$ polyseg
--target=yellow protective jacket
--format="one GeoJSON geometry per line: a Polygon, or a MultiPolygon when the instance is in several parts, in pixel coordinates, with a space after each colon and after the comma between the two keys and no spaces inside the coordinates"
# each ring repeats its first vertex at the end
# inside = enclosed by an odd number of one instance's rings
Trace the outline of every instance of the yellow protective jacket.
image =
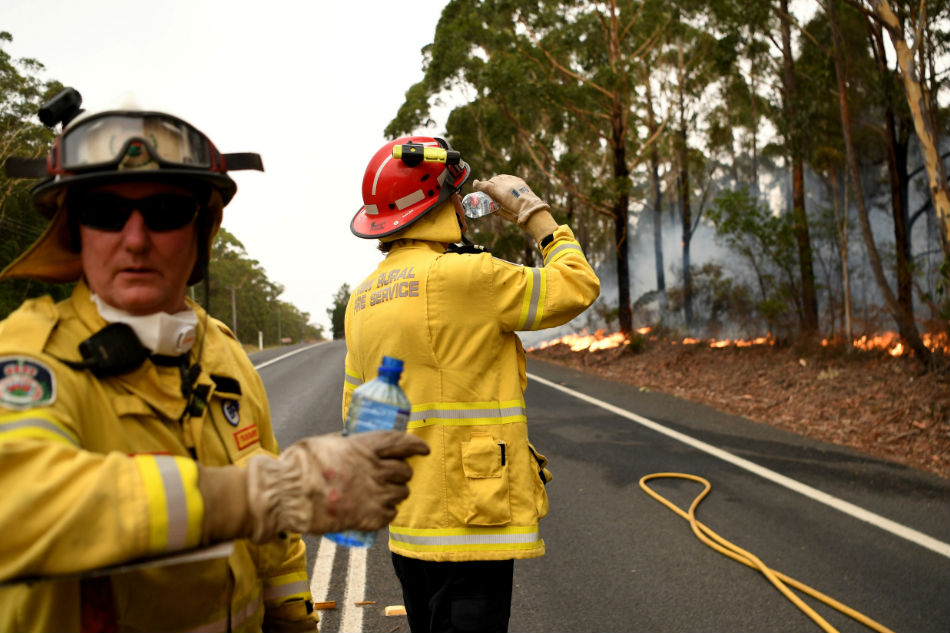
{"type": "MultiPolygon", "coordinates": [[[[179,423],[186,405],[181,390],[180,369],[146,360],[139,368],[118,377],[98,379],[89,370],[73,369],[60,361],[81,361],[78,344],[105,326],[82,280],[70,298],[55,305],[49,297],[28,301],[0,325],[0,535],[0,631],[77,631],[96,609],[89,587],[103,585],[76,577],[85,571],[198,547],[204,507],[197,487],[197,463],[215,466],[245,463],[252,454],[277,453],[264,387],[243,349],[224,325],[209,317],[205,331],[204,310],[192,304],[199,316],[198,341],[204,350],[196,388],[207,404],[202,412],[179,423]]],[[[310,596],[303,542],[296,536],[260,547],[239,539],[230,558],[129,571],[109,576],[113,601],[106,600],[119,630],[153,631],[261,631],[265,616],[304,621],[310,596]]],[[[198,345],[190,352],[190,363],[195,363],[198,345]]]]}
{"type": "Polygon", "coordinates": [[[447,253],[445,245],[461,237],[452,203],[431,212],[402,232],[379,267],[352,292],[345,316],[346,355],[343,413],[345,419],[354,388],[375,377],[382,356],[391,356],[405,361],[401,384],[412,406],[408,430],[428,442],[431,454],[410,459],[414,471],[408,499],[401,504],[388,532],[390,550],[406,557],[434,561],[500,560],[543,556],[545,550],[538,522],[548,511],[546,461],[529,442],[524,392],[527,382],[524,350],[515,331],[540,329],[564,324],[587,308],[599,295],[599,282],[569,227],[561,225],[542,251],[544,266],[537,268],[512,264],[486,254],[447,253]]]}

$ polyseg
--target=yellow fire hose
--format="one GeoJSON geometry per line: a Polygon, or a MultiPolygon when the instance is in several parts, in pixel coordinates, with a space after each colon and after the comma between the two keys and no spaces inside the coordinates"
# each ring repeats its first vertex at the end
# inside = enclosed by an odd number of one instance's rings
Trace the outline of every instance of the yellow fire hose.
{"type": "Polygon", "coordinates": [[[697,519],[695,513],[700,503],[712,489],[709,481],[699,476],[680,473],[654,473],[640,478],[639,486],[649,495],[689,522],[694,533],[704,544],[724,555],[761,572],[777,589],[827,633],[837,633],[837,630],[789,589],[789,585],[835,609],[851,618],[880,633],[894,633],[890,629],[826,595],[796,580],[770,568],[754,555],[730,542],[717,534],[697,519]],[[689,480],[702,484],[705,488],[690,504],[689,509],[685,512],[649,487],[646,482],[651,479],[672,478],[689,480]]]}

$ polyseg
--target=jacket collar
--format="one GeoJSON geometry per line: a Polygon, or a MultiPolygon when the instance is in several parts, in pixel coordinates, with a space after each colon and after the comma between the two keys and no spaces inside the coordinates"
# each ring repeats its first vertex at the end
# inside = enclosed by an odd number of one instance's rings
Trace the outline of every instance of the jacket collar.
{"type": "MultiPolygon", "coordinates": [[[[198,316],[196,343],[187,356],[188,367],[200,362],[201,371],[195,382],[195,388],[201,387],[209,400],[219,383],[231,388],[223,388],[222,391],[232,392],[234,384],[240,385],[239,380],[241,373],[231,352],[227,336],[215,320],[205,318],[207,314],[201,307],[190,300],[185,300],[198,316]]],[[[181,391],[181,379],[176,368],[159,366],[147,359],[139,368],[115,378],[129,391],[148,403],[150,407],[168,419],[180,419],[186,403],[181,391]]],[[[78,317],[90,334],[97,332],[107,325],[91,298],[91,292],[84,280],[80,280],[74,289],[71,301],[78,317]]],[[[228,394],[238,398],[238,393],[228,394]]]]}

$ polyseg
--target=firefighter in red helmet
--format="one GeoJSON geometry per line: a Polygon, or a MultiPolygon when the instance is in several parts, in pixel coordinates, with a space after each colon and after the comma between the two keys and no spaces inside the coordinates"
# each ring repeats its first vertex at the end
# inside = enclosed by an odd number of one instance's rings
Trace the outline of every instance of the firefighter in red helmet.
{"type": "Polygon", "coordinates": [[[353,389],[373,377],[383,355],[404,359],[402,385],[412,406],[407,431],[427,441],[432,453],[409,459],[414,471],[409,495],[389,527],[389,544],[412,631],[507,631],[511,600],[513,561],[545,554],[538,522],[549,510],[545,486],[551,479],[545,459],[529,441],[524,392],[526,384],[525,357],[517,332],[559,326],[583,312],[599,295],[599,282],[568,226],[555,223],[547,204],[538,198],[521,178],[503,174],[472,185],[493,198],[503,219],[516,223],[538,243],[544,266],[520,266],[459,246],[465,225],[459,192],[472,170],[444,139],[416,136],[396,139],[380,148],[370,160],[363,178],[363,205],[350,222],[354,235],[379,240],[386,257],[351,294],[345,317],[346,354],[343,413],[345,419],[353,389]]]}
{"type": "Polygon", "coordinates": [[[336,435],[306,438],[279,455],[263,385],[242,347],[228,328],[186,297],[187,286],[206,276],[210,243],[221,222],[222,210],[237,191],[230,170],[262,167],[257,154],[222,154],[195,126],[166,113],[127,108],[76,117],[78,95],[65,90],[58,99],[73,99],[72,115],[57,117],[65,126],[46,160],[8,162],[8,173],[43,178],[32,190],[35,207],[52,222],[35,244],[0,273],[0,279],[16,277],[76,283],[72,296],[56,304],[48,296],[27,301],[0,323],[0,486],[5,490],[0,519],[0,631],[262,631],[315,631],[302,534],[380,528],[394,516],[396,504],[408,494],[406,457],[428,452],[422,440],[394,431],[348,441],[336,435]]]}

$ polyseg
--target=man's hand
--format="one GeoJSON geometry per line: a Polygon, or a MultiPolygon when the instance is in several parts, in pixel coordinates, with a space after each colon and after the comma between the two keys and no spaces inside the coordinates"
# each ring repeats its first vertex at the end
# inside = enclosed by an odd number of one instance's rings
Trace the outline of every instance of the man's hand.
{"type": "Polygon", "coordinates": [[[267,542],[282,532],[321,534],[349,529],[372,531],[385,526],[396,516],[396,506],[410,494],[407,484],[412,474],[411,467],[404,461],[411,456],[428,454],[429,448],[421,439],[400,431],[375,431],[348,436],[326,435],[307,438],[292,445],[277,458],[258,456],[251,459],[246,471],[232,467],[200,469],[199,484],[206,505],[202,539],[206,542],[248,536],[255,543],[267,542]]]}
{"type": "Polygon", "coordinates": [[[535,213],[542,210],[549,211],[549,205],[540,199],[521,178],[510,175],[497,175],[486,181],[473,180],[473,188],[477,191],[484,192],[491,196],[500,206],[499,213],[504,219],[523,227],[535,213]]]}

